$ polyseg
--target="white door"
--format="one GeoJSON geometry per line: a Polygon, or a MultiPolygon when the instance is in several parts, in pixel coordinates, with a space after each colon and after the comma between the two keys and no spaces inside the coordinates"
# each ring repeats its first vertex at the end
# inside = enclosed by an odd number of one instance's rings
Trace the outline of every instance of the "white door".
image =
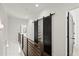
{"type": "Polygon", "coordinates": [[[74,21],[73,21],[73,18],[72,15],[70,13],[68,13],[68,19],[67,19],[68,28],[67,29],[69,30],[67,32],[68,32],[68,41],[67,41],[68,43],[67,44],[69,44],[67,45],[68,47],[67,50],[70,50],[67,52],[69,56],[72,56],[73,55],[73,46],[74,46],[74,41],[76,41],[74,40],[75,38],[74,38],[74,35],[75,33],[74,33],[74,25],[75,25],[74,21]],[[68,45],[69,45],[69,46],[68,45]]]}

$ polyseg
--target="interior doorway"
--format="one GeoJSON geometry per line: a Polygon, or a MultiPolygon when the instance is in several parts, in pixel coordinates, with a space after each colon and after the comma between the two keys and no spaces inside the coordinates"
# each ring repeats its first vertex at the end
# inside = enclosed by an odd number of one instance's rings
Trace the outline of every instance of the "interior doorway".
{"type": "Polygon", "coordinates": [[[79,8],[72,10],[68,12],[67,19],[67,56],[79,56],[79,8]]]}

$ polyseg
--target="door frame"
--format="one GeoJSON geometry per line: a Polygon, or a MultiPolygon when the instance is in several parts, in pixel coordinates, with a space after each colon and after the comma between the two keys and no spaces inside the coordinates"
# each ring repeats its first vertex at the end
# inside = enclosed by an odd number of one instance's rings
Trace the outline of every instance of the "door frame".
{"type": "Polygon", "coordinates": [[[72,54],[71,52],[70,48],[71,49],[70,43],[71,45],[70,41],[71,43],[70,36],[71,38],[72,40],[75,39],[74,36],[74,28],[72,28],[73,30],[72,34],[73,32],[73,34],[72,38],[70,35],[70,28],[71,30],[70,25],[70,19],[71,17],[73,24],[72,25],[73,27],[75,22],[73,20],[72,16],[68,10],[67,19],[67,56],[72,56],[73,55],[73,51],[74,41],[72,43],[72,54]]]}
{"type": "Polygon", "coordinates": [[[67,56],[69,56],[69,13],[68,11],[67,18],[67,56]]]}

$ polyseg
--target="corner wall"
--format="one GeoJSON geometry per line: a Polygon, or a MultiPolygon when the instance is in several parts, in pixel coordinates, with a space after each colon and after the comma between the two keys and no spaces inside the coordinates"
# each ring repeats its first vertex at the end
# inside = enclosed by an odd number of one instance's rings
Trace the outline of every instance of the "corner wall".
{"type": "Polygon", "coordinates": [[[6,55],[6,41],[8,38],[7,27],[8,29],[8,21],[7,16],[3,7],[1,3],[0,5],[0,19],[1,21],[4,26],[5,27],[1,30],[0,31],[0,56],[2,56],[6,55]]]}

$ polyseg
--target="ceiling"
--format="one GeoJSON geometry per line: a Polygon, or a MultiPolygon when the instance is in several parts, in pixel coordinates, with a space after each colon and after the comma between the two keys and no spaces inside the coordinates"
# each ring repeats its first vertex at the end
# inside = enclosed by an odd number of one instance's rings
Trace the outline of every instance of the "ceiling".
{"type": "MultiPolygon", "coordinates": [[[[67,6],[68,7],[70,5],[73,7],[72,4],[67,4],[61,3],[62,4],[58,3],[49,3],[51,4],[45,3],[47,4],[44,3],[40,4],[42,3],[38,3],[39,5],[39,7],[35,7],[35,3],[2,3],[2,5],[5,10],[7,14],[18,18],[27,19],[34,19],[38,17],[41,12],[47,9],[50,9],[54,7],[54,8],[57,7],[59,8],[60,5],[62,7],[67,6]]],[[[77,7],[77,4],[76,5],[77,7]]],[[[79,4],[78,5],[79,7],[79,4]]]]}
{"type": "Polygon", "coordinates": [[[2,4],[4,8],[8,15],[10,15],[24,19],[30,19],[38,17],[39,13],[43,10],[44,10],[44,7],[43,9],[39,3],[40,7],[35,7],[35,4],[29,4],[17,3],[16,4],[14,3],[12,4],[2,4]]]}

